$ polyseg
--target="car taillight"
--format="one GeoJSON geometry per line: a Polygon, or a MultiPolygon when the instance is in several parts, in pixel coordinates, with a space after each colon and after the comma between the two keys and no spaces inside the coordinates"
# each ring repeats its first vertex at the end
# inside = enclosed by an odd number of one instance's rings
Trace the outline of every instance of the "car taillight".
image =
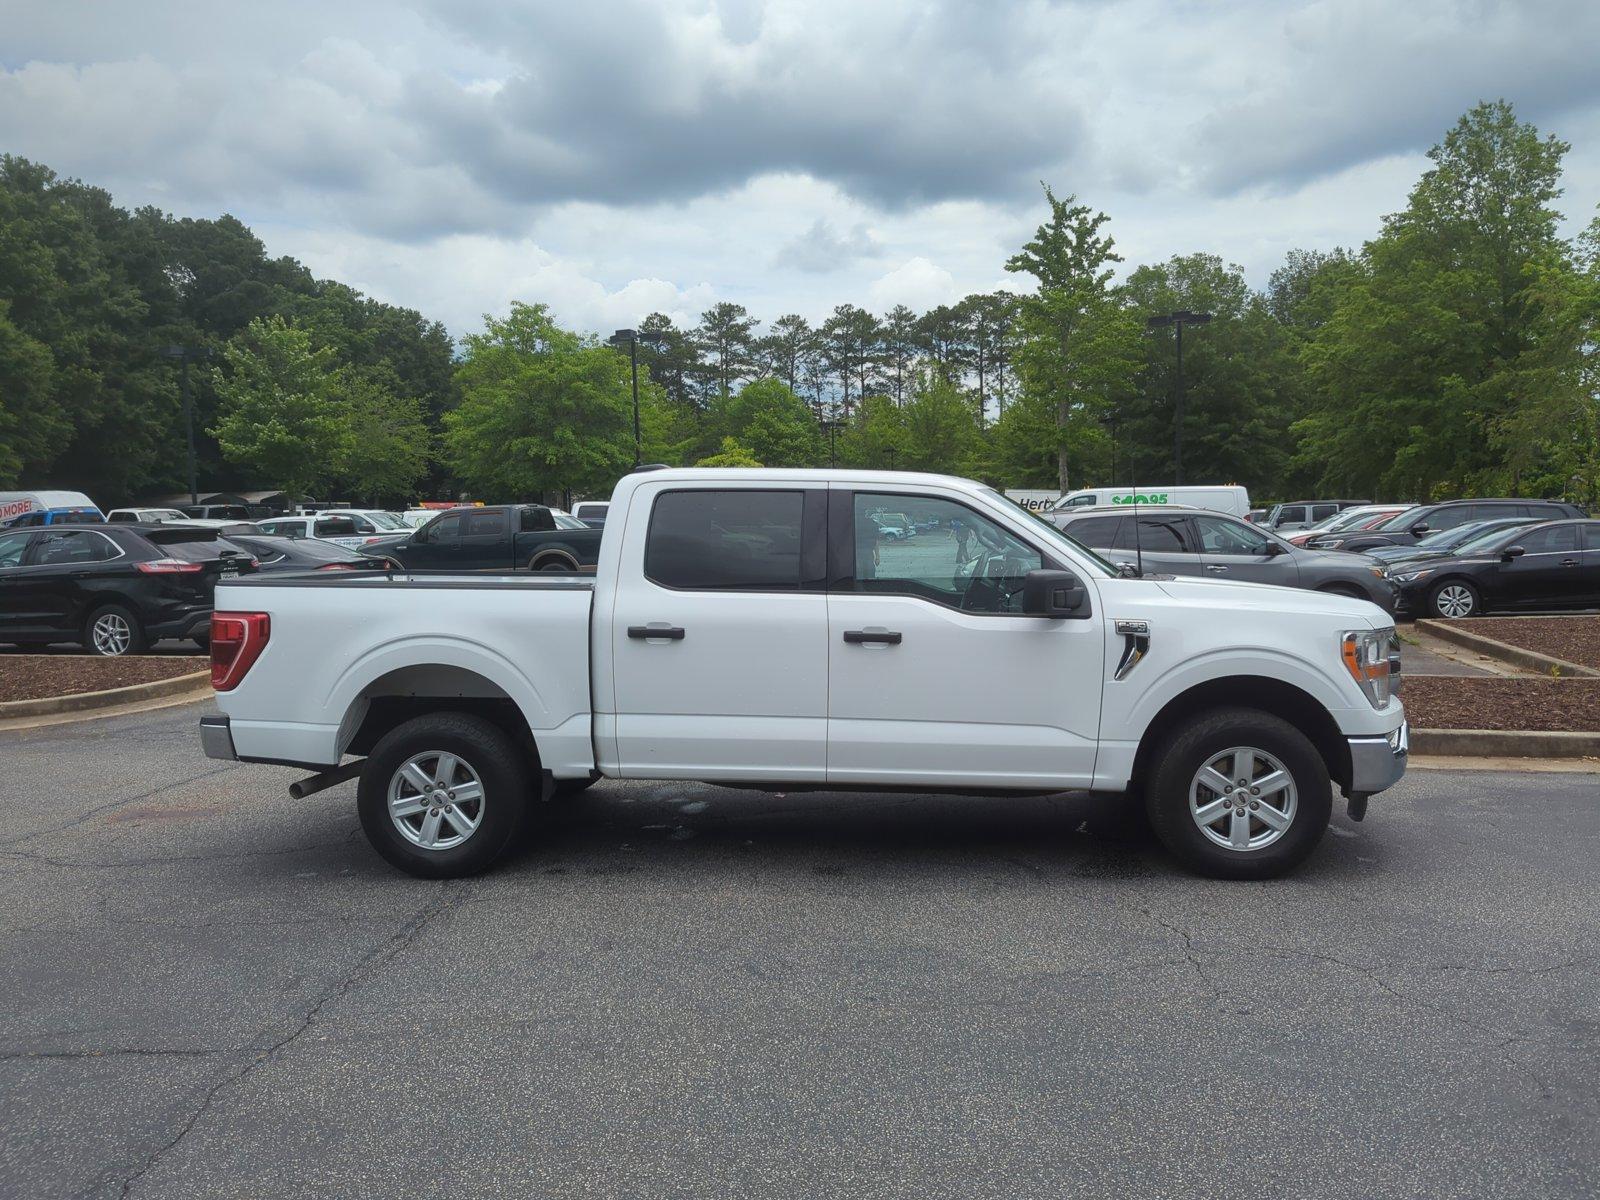
{"type": "Polygon", "coordinates": [[[144,573],[156,574],[173,573],[198,573],[204,570],[203,563],[167,558],[141,562],[135,564],[137,570],[144,573]]]}
{"type": "Polygon", "coordinates": [[[212,684],[214,690],[225,691],[235,688],[263,652],[270,637],[270,619],[267,613],[213,612],[210,639],[212,684]]]}

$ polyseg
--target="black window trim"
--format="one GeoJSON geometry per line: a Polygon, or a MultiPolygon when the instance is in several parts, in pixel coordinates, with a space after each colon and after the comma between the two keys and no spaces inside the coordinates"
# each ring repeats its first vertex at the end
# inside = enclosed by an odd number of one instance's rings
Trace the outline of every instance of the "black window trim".
{"type": "Polygon", "coordinates": [[[662,486],[650,498],[650,515],[646,524],[640,559],[641,573],[647,582],[664,590],[686,594],[753,595],[785,596],[827,593],[828,531],[828,507],[830,494],[827,489],[799,482],[783,485],[775,481],[772,486],[740,487],[699,485],[683,487],[662,486]],[[682,493],[757,493],[798,493],[802,500],[800,542],[799,578],[797,587],[680,587],[650,577],[646,564],[659,501],[664,495],[682,493]]]}
{"type": "MultiPolygon", "coordinates": [[[[98,564],[112,562],[128,556],[125,548],[113,538],[98,530],[73,529],[66,524],[57,533],[63,535],[75,533],[81,535],[96,535],[111,546],[117,552],[106,558],[95,558],[87,561],[98,564]]],[[[30,561],[43,545],[46,534],[41,530],[24,550],[24,561],[22,567],[68,565],[67,564],[41,563],[30,561]]]]}
{"type": "Polygon", "coordinates": [[[1027,537],[961,499],[942,493],[903,492],[888,488],[828,489],[828,546],[829,552],[828,593],[850,596],[890,596],[918,601],[945,610],[969,616],[986,618],[1040,620],[1038,616],[1017,612],[990,612],[966,609],[915,592],[890,590],[862,591],[855,588],[854,504],[856,495],[891,496],[914,500],[940,500],[958,506],[993,525],[997,525],[1040,555],[1041,569],[1068,570],[1080,576],[1084,573],[1076,565],[1062,560],[1027,537]]]}

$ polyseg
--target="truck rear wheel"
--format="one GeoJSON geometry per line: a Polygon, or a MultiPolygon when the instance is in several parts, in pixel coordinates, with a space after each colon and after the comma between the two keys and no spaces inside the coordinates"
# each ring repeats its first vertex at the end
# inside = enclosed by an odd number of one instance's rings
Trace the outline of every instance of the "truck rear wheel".
{"type": "Polygon", "coordinates": [[[1319,843],[1331,813],[1331,782],[1321,755],[1306,736],[1282,718],[1251,708],[1226,708],[1201,713],[1179,729],[1160,753],[1150,776],[1145,802],[1152,826],[1165,846],[1191,870],[1220,879],[1260,879],[1278,876],[1299,865],[1319,843]]]}
{"type": "Polygon", "coordinates": [[[481,718],[461,713],[442,713],[409,720],[382,737],[364,764],[358,788],[358,807],[363,828],[374,849],[393,866],[422,878],[453,878],[482,872],[496,861],[523,822],[528,805],[530,770],[525,755],[501,729],[481,718]]]}

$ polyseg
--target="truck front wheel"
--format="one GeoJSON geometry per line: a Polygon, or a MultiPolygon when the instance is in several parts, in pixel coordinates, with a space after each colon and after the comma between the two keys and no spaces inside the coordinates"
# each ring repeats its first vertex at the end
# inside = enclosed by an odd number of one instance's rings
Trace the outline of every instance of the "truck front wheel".
{"type": "Polygon", "coordinates": [[[1311,854],[1326,828],[1331,810],[1331,784],[1325,763],[1310,739],[1287,721],[1256,709],[1228,708],[1201,713],[1179,728],[1161,751],[1151,773],[1146,802],[1151,824],[1166,847],[1190,869],[1215,878],[1256,879],[1275,877],[1292,869],[1311,854]]]}
{"type": "Polygon", "coordinates": [[[526,756],[502,730],[481,718],[461,713],[442,713],[409,720],[382,737],[366,761],[359,780],[358,803],[362,826],[373,848],[391,865],[422,878],[451,878],[483,872],[498,858],[521,825],[527,809],[530,774],[526,756]]]}

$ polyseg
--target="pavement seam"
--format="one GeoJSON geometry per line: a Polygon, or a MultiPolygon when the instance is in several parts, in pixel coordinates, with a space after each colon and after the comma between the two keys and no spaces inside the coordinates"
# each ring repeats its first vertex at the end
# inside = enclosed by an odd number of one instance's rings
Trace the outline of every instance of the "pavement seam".
{"type": "MultiPolygon", "coordinates": [[[[368,951],[349,973],[324,990],[291,1031],[270,1045],[255,1052],[250,1059],[206,1090],[199,1104],[170,1139],[147,1156],[122,1182],[118,1196],[125,1200],[139,1180],[152,1169],[190,1134],[218,1096],[226,1089],[242,1084],[257,1071],[275,1060],[310,1028],[325,1007],[342,997],[377,968],[390,962],[412,944],[433,921],[456,907],[472,893],[469,887],[452,887],[453,881],[445,881],[433,901],[417,912],[395,933],[368,951]]],[[[95,1190],[110,1180],[103,1176],[90,1190],[95,1190]]]]}

